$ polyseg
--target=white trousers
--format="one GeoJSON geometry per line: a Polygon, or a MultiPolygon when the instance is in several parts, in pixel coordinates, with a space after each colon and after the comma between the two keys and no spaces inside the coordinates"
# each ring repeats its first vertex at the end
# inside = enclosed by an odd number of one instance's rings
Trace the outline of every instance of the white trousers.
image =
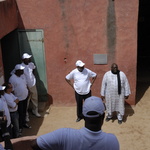
{"type": "Polygon", "coordinates": [[[32,103],[32,109],[38,111],[38,95],[36,85],[32,86],[34,87],[29,88],[29,96],[27,108],[29,107],[30,99],[32,103]]]}
{"type": "MultiPolygon", "coordinates": [[[[117,112],[117,118],[118,120],[122,120],[123,119],[123,115],[120,114],[120,112],[117,112]]],[[[109,118],[112,118],[113,114],[112,116],[112,112],[110,115],[110,113],[105,115],[109,118]]]]}

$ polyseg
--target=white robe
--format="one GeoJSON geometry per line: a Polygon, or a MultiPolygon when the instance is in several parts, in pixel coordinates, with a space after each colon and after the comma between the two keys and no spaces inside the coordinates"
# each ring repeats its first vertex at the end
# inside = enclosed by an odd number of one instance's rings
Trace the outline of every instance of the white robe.
{"type": "Polygon", "coordinates": [[[101,90],[101,95],[104,96],[105,96],[106,104],[106,110],[108,114],[112,114],[112,112],[117,111],[115,112],[120,112],[120,113],[123,117],[124,113],[124,105],[125,99],[124,101],[124,96],[128,96],[130,93],[131,95],[130,88],[127,77],[126,76],[121,70],[120,72],[121,88],[121,93],[122,94],[118,95],[118,85],[117,74],[114,74],[110,71],[109,71],[105,73],[102,81],[101,90]]]}

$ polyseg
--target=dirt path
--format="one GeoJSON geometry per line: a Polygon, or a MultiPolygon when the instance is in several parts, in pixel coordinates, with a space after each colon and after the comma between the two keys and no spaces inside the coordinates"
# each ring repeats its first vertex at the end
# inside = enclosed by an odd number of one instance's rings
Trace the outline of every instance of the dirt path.
{"type": "MultiPolygon", "coordinates": [[[[113,133],[116,135],[120,143],[120,146],[121,150],[150,150],[150,118],[149,120],[150,113],[149,109],[150,105],[150,89],[149,85],[144,84],[145,86],[145,90],[146,92],[140,95],[139,93],[139,101],[136,106],[126,106],[126,113],[123,124],[121,125],[118,124],[117,119],[112,122],[104,122],[103,128],[103,131],[113,133]]],[[[76,118],[76,106],[66,107],[56,107],[52,106],[44,112],[43,113],[44,118],[43,116],[42,118],[37,118],[32,115],[31,114],[30,121],[31,119],[30,124],[32,125],[32,129],[24,129],[23,134],[24,136],[29,135],[41,135],[50,132],[59,128],[66,127],[74,128],[78,129],[84,126],[84,122],[83,120],[77,123],[75,122],[76,118]]],[[[139,87],[139,91],[141,90],[139,87]]]]}

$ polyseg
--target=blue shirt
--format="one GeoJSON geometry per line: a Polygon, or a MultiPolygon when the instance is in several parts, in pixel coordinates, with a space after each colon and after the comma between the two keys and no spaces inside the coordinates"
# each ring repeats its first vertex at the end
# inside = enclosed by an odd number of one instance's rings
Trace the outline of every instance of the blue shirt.
{"type": "Polygon", "coordinates": [[[0,145],[0,150],[5,150],[1,144],[0,145]]]}
{"type": "Polygon", "coordinates": [[[85,128],[78,129],[66,128],[62,128],[49,133],[41,136],[37,138],[37,143],[39,147],[43,150],[119,150],[119,143],[115,135],[109,133],[101,132],[103,131],[94,132],[84,127],[85,128]]]}

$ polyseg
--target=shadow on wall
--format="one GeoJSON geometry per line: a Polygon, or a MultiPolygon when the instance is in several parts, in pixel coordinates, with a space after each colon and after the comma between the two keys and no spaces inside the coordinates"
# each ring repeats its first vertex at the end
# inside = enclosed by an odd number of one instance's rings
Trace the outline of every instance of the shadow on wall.
{"type": "Polygon", "coordinates": [[[116,19],[115,4],[114,5],[115,1],[109,0],[108,1],[107,16],[107,42],[108,52],[107,50],[108,56],[109,64],[113,64],[111,63],[115,62],[115,58],[116,58],[115,54],[116,44],[116,19]]]}
{"type": "Polygon", "coordinates": [[[148,58],[139,58],[138,61],[137,76],[137,80],[136,95],[136,104],[139,102],[144,95],[148,88],[149,88],[150,84],[150,72],[149,61],[150,59],[148,58]]]}
{"type": "Polygon", "coordinates": [[[145,82],[143,81],[139,81],[137,82],[136,95],[136,104],[139,102],[144,95],[145,93],[149,87],[150,86],[150,82],[146,81],[145,82]]]}

